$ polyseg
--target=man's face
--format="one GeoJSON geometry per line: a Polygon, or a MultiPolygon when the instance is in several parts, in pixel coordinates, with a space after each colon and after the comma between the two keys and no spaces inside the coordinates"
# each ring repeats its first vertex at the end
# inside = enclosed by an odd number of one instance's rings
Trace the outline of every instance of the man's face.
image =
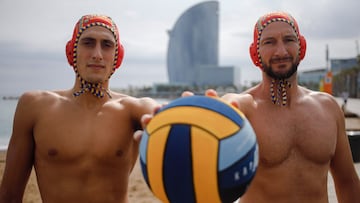
{"type": "Polygon", "coordinates": [[[300,47],[298,38],[294,30],[288,23],[284,22],[273,22],[266,27],[263,31],[260,40],[259,49],[259,53],[261,57],[263,70],[267,75],[275,79],[286,79],[292,76],[297,70],[299,62],[299,51],[300,47]]]}
{"type": "Polygon", "coordinates": [[[79,39],[77,50],[77,66],[78,72],[83,79],[89,82],[94,83],[102,83],[108,79],[112,72],[114,67],[115,54],[116,48],[116,42],[112,32],[105,28],[100,26],[94,26],[85,30],[81,35],[79,39]]]}

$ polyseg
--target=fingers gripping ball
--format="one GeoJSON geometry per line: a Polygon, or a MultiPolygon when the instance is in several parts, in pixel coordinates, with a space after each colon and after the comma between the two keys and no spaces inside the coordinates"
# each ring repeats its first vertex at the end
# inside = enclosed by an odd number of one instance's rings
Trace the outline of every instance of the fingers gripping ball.
{"type": "Polygon", "coordinates": [[[181,203],[202,202],[233,202],[243,194],[254,176],[258,165],[258,147],[255,134],[249,122],[240,111],[219,99],[203,96],[193,96],[176,99],[162,108],[151,120],[143,134],[140,144],[140,162],[145,181],[155,196],[164,202],[177,202],[181,203]]]}

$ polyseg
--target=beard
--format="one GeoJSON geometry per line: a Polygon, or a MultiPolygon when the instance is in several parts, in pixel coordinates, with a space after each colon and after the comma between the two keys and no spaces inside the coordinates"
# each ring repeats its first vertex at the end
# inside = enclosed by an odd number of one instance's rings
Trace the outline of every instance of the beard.
{"type": "Polygon", "coordinates": [[[299,64],[299,60],[298,59],[294,62],[291,63],[291,69],[284,73],[278,73],[274,72],[273,68],[271,64],[274,62],[282,60],[291,60],[292,62],[292,57],[287,57],[289,58],[275,58],[271,59],[269,65],[262,63],[263,71],[270,77],[276,80],[282,80],[290,78],[297,70],[299,64]]]}

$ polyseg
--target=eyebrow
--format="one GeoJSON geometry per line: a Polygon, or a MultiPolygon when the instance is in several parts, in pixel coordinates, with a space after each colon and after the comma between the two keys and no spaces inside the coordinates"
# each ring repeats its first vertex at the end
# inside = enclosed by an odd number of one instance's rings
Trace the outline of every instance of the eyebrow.
{"type": "MultiPolygon", "coordinates": [[[[83,37],[85,38],[81,38],[80,41],[80,42],[83,41],[96,41],[96,39],[92,37],[83,37]]],[[[103,42],[115,44],[116,42],[114,40],[110,39],[102,39],[99,41],[103,41],[103,42]]]]}
{"type": "MultiPolygon", "coordinates": [[[[281,38],[293,38],[297,39],[298,38],[296,34],[294,34],[288,33],[290,34],[286,34],[281,38]]],[[[259,41],[274,39],[277,37],[271,36],[264,36],[266,37],[261,37],[261,40],[259,41]]]]}
{"type": "Polygon", "coordinates": [[[95,38],[89,37],[83,37],[85,38],[81,38],[80,41],[91,41],[95,40],[95,38]]]}

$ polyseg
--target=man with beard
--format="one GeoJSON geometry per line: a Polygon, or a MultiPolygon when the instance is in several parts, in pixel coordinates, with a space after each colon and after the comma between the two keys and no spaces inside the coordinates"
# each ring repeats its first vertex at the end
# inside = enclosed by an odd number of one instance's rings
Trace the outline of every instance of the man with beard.
{"type": "Polygon", "coordinates": [[[35,168],[41,198],[43,203],[81,203],[128,202],[128,180],[138,155],[139,136],[136,132],[141,129],[141,117],[145,114],[151,114],[157,106],[156,102],[149,98],[136,98],[109,90],[109,78],[121,64],[124,53],[123,47],[120,42],[119,31],[110,17],[99,15],[85,15],[77,23],[74,30],[72,39],[67,43],[66,53],[69,64],[73,67],[76,74],[74,86],[68,90],[46,91],[33,91],[24,93],[19,100],[14,118],[13,131],[7,152],[6,165],[0,189],[0,203],[22,202],[25,187],[33,166],[35,168]]]}
{"type": "MultiPolygon", "coordinates": [[[[353,164],[347,136],[345,130],[344,114],[335,99],[329,94],[309,90],[297,84],[297,68],[300,61],[305,57],[306,45],[305,38],[301,35],[297,23],[293,17],[283,12],[273,12],[260,17],[255,26],[253,43],[250,47],[250,53],[254,64],[262,69],[262,81],[256,86],[240,94],[230,93],[222,97],[240,109],[250,121],[256,133],[259,146],[259,163],[256,175],[240,202],[245,203],[267,203],[271,202],[282,203],[328,203],[328,172],[331,172],[335,185],[338,202],[345,203],[360,202],[360,186],[359,179],[353,164]]],[[[206,95],[216,96],[216,92],[209,90],[206,95]]]]}

